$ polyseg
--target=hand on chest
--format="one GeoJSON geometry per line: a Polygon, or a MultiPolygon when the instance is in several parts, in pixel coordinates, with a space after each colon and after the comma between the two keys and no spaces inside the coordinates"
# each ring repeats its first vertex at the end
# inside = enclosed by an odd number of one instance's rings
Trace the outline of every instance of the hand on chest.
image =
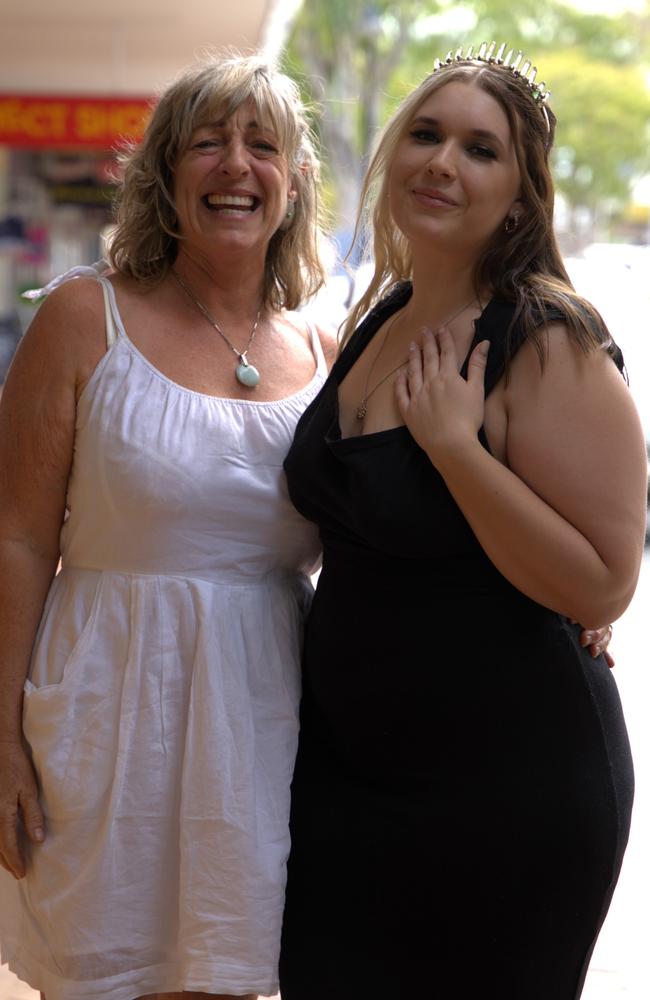
{"type": "MultiPolygon", "coordinates": [[[[395,382],[400,372],[405,369],[411,341],[418,343],[418,334],[405,328],[397,338],[392,336],[392,328],[396,316],[389,318],[368,341],[351,365],[343,374],[338,387],[339,426],[343,438],[370,435],[404,425],[396,397],[395,382]]],[[[502,385],[500,381],[488,394],[485,403],[484,429],[493,455],[501,461],[505,461],[506,452],[507,418],[502,385]]],[[[457,358],[457,370],[465,374],[467,358],[477,341],[473,322],[469,318],[452,332],[457,358]]]]}

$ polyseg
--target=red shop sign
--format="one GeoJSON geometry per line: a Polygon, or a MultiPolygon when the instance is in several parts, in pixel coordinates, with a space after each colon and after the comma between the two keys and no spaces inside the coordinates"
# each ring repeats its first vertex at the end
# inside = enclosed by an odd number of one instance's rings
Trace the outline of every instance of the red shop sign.
{"type": "Polygon", "coordinates": [[[151,112],[151,101],[145,98],[108,97],[90,97],[84,98],[5,94],[0,94],[0,144],[23,148],[51,147],[56,146],[90,147],[108,150],[126,139],[137,142],[141,137],[151,112]]]}

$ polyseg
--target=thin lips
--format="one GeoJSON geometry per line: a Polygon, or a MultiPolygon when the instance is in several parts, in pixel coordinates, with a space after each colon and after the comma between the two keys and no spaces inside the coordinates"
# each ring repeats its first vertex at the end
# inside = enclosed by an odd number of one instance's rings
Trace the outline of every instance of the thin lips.
{"type": "Polygon", "coordinates": [[[456,201],[438,189],[416,188],[415,193],[423,195],[432,199],[439,200],[454,206],[458,204],[456,201]]]}

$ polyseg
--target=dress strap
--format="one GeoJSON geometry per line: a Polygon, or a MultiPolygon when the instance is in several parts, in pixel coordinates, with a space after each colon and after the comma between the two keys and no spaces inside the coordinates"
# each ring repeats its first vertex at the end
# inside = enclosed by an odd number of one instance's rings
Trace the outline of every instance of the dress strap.
{"type": "Polygon", "coordinates": [[[49,294],[58,287],[67,281],[79,277],[90,277],[97,278],[110,269],[110,264],[104,258],[90,266],[84,265],[76,266],[55,277],[42,287],[28,290],[22,293],[22,297],[31,301],[37,300],[49,294]]]}
{"type": "Polygon", "coordinates": [[[104,273],[110,270],[110,264],[103,259],[90,266],[76,266],[52,279],[49,283],[41,288],[29,290],[23,293],[23,297],[32,300],[36,300],[47,295],[64,283],[78,277],[91,277],[99,281],[103,292],[107,351],[111,348],[120,334],[125,336],[124,329],[117,305],[112,285],[104,273]]]}
{"type": "Polygon", "coordinates": [[[311,345],[314,356],[317,363],[317,373],[326,378],[328,373],[328,366],[325,358],[317,328],[310,320],[306,319],[307,328],[309,332],[311,345]]]}
{"type": "Polygon", "coordinates": [[[98,279],[101,286],[104,300],[106,341],[107,350],[110,350],[117,338],[117,333],[113,313],[113,305],[114,299],[111,295],[112,286],[106,278],[99,277],[98,279]]]}

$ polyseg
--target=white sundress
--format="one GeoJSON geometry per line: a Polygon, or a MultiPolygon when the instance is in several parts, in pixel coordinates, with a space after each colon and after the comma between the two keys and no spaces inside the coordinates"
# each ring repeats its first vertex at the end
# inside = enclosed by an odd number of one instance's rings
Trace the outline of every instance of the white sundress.
{"type": "Polygon", "coordinates": [[[317,371],[305,389],[277,402],[223,399],[187,390],[165,377],[132,345],[123,328],[110,281],[100,277],[106,304],[108,350],[79,398],[67,517],[61,535],[62,567],[51,586],[35,645],[24,700],[24,732],[33,752],[46,818],[46,842],[32,849],[28,875],[19,882],[0,872],[0,929],[3,959],[22,980],[45,992],[48,1000],[128,1000],[147,993],[184,990],[234,994],[278,992],[277,968],[287,856],[290,783],[297,744],[301,623],[312,592],[308,579],[320,551],[315,527],[298,515],[289,501],[282,467],[298,418],[322,385],[327,373],[318,335],[310,330],[317,371]]]}

